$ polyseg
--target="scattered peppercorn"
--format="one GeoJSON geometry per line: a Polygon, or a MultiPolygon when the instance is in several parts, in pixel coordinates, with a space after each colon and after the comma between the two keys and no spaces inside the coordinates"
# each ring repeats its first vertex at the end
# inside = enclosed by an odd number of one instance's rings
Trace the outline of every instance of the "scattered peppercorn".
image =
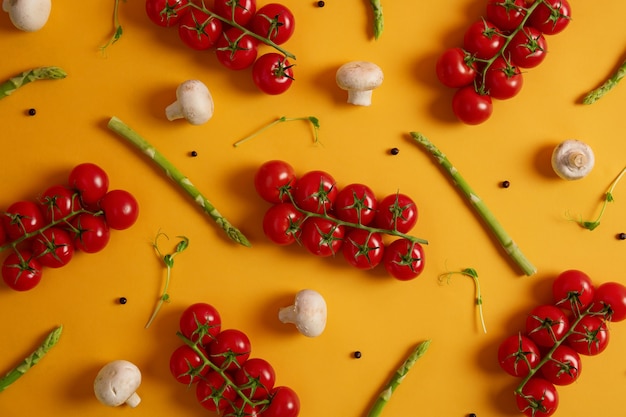
{"type": "Polygon", "coordinates": [[[36,109],[34,108],[30,108],[28,111],[28,115],[32,116],[36,115],[36,109]]]}
{"type": "Polygon", "coordinates": [[[475,413],[471,413],[467,415],[469,416],[467,417],[477,417],[475,413]]]}
{"type": "Polygon", "coordinates": [[[617,236],[618,239],[621,240],[626,240],[626,233],[619,233],[617,236]]]}
{"type": "Polygon", "coordinates": [[[127,303],[127,298],[125,297],[120,297],[119,299],[119,303],[123,305],[127,303]]]}
{"type": "Polygon", "coordinates": [[[501,183],[502,188],[509,188],[510,184],[511,183],[507,180],[503,181],[501,183]]]}
{"type": "Polygon", "coordinates": [[[390,149],[390,154],[395,155],[397,155],[399,153],[399,149],[394,147],[395,148],[390,149]]]}
{"type": "Polygon", "coordinates": [[[361,358],[362,355],[360,351],[356,351],[353,353],[353,357],[357,359],[361,358]]]}
{"type": "Polygon", "coordinates": [[[318,7],[323,7],[325,6],[325,2],[323,1],[318,1],[317,3],[318,7]]]}
{"type": "Polygon", "coordinates": [[[195,151],[191,151],[190,154],[192,157],[195,157],[199,154],[195,151]]]}

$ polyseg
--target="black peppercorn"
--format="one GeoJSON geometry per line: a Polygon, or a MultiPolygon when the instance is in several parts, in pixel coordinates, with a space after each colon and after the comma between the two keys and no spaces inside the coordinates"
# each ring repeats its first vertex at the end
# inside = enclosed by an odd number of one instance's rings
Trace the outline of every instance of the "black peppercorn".
{"type": "Polygon", "coordinates": [[[32,116],[36,115],[36,109],[34,108],[30,108],[28,111],[28,115],[32,116]]]}
{"type": "Polygon", "coordinates": [[[399,149],[394,147],[395,148],[390,149],[390,154],[395,155],[397,155],[399,153],[399,149]]]}
{"type": "Polygon", "coordinates": [[[511,183],[507,180],[503,181],[501,183],[502,188],[509,188],[510,184],[511,183]]]}
{"type": "Polygon", "coordinates": [[[192,157],[195,157],[199,154],[195,151],[191,151],[190,154],[192,157]]]}
{"type": "Polygon", "coordinates": [[[122,305],[127,303],[127,298],[125,297],[120,297],[119,299],[119,303],[122,304],[122,305]]]}
{"type": "Polygon", "coordinates": [[[618,239],[621,240],[626,240],[626,233],[619,233],[617,236],[618,239]]]}
{"type": "Polygon", "coordinates": [[[325,6],[325,2],[323,1],[318,1],[317,4],[318,7],[323,7],[325,6]]]}
{"type": "Polygon", "coordinates": [[[469,416],[467,417],[477,417],[475,413],[471,413],[467,415],[469,416]]]}
{"type": "Polygon", "coordinates": [[[361,358],[362,355],[360,351],[356,351],[353,353],[353,357],[357,359],[361,358]]]}

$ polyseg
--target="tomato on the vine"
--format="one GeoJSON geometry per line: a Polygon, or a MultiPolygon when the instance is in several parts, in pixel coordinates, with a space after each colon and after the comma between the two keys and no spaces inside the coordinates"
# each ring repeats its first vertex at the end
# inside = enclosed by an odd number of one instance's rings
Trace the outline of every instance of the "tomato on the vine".
{"type": "Polygon", "coordinates": [[[469,125],[477,125],[486,121],[491,115],[493,111],[493,104],[490,96],[485,94],[481,94],[475,91],[474,86],[466,86],[459,89],[454,95],[452,101],[452,110],[456,117],[462,122],[469,125]]]}
{"type": "Polygon", "coordinates": [[[479,59],[489,59],[495,56],[500,50],[505,43],[505,39],[499,28],[492,23],[485,20],[479,20],[470,25],[464,35],[464,49],[479,59]]]}
{"type": "Polygon", "coordinates": [[[543,34],[537,29],[531,26],[525,26],[518,32],[511,39],[506,51],[509,54],[511,63],[522,68],[532,68],[538,66],[545,59],[548,49],[546,40],[543,34]]]}
{"type": "Polygon", "coordinates": [[[341,220],[355,224],[368,225],[373,221],[376,215],[378,204],[376,196],[372,189],[364,184],[354,183],[345,186],[339,191],[335,199],[334,206],[334,214],[341,220]]]}
{"type": "Polygon", "coordinates": [[[82,213],[73,218],[71,224],[74,237],[74,245],[75,249],[88,253],[95,253],[100,251],[106,247],[110,239],[110,230],[103,215],[95,215],[91,213],[82,213]]]}
{"type": "Polygon", "coordinates": [[[605,315],[606,320],[614,322],[623,321],[626,317],[626,286],[617,282],[607,282],[598,286],[595,291],[594,295],[592,311],[598,312],[602,311],[605,315]]]}
{"type": "Polygon", "coordinates": [[[274,386],[276,378],[275,370],[268,361],[261,358],[250,358],[238,369],[234,372],[233,380],[240,390],[250,399],[259,400],[267,397],[274,386]]]}
{"type": "Polygon", "coordinates": [[[222,22],[213,16],[199,9],[193,8],[181,18],[178,24],[178,33],[181,40],[184,44],[195,50],[206,50],[214,46],[222,33],[222,22]]]}
{"type": "Polygon", "coordinates": [[[289,245],[300,240],[301,232],[301,226],[305,215],[300,211],[291,203],[280,203],[272,206],[267,210],[263,218],[263,230],[265,235],[274,243],[280,245],[289,245]]]}
{"type": "Polygon", "coordinates": [[[521,394],[516,394],[516,400],[519,411],[530,417],[546,417],[550,416],[556,412],[559,402],[558,392],[554,384],[542,378],[537,377],[533,377],[522,387],[521,394]]]}
{"type": "Polygon", "coordinates": [[[191,305],[186,308],[181,315],[179,321],[179,327],[182,334],[188,339],[195,343],[199,342],[201,345],[206,346],[213,341],[221,329],[221,317],[217,309],[210,304],[199,302],[191,305]]]}
{"type": "Polygon", "coordinates": [[[2,276],[5,283],[12,289],[18,291],[27,291],[32,289],[40,283],[42,276],[42,266],[30,250],[23,249],[19,249],[10,253],[4,260],[2,266],[2,276]]]}
{"type": "Polygon", "coordinates": [[[577,380],[581,372],[582,361],[579,354],[573,349],[565,344],[561,344],[556,348],[547,362],[543,364],[540,370],[543,377],[555,385],[568,385],[577,380]]]}
{"type": "Polygon", "coordinates": [[[279,160],[270,160],[261,165],[255,174],[254,179],[254,184],[256,192],[267,202],[275,204],[290,201],[290,195],[294,190],[297,178],[294,168],[287,162],[279,160]]]}
{"type": "Polygon", "coordinates": [[[403,233],[408,233],[416,224],[418,217],[418,209],[416,203],[407,195],[399,193],[395,193],[385,197],[379,202],[374,221],[374,225],[379,228],[389,230],[394,230],[403,233]]]}
{"type": "Polygon", "coordinates": [[[539,347],[528,337],[522,334],[508,336],[499,346],[497,356],[500,367],[506,372],[512,376],[517,377],[524,377],[534,368],[539,364],[541,357],[539,347]]]}
{"type": "Polygon", "coordinates": [[[171,353],[169,365],[171,374],[179,382],[183,384],[190,385],[198,381],[210,371],[210,367],[205,364],[202,356],[188,345],[181,345],[171,353]]]}
{"type": "Polygon", "coordinates": [[[251,343],[247,335],[242,331],[235,329],[226,329],[217,334],[214,341],[209,344],[207,348],[210,361],[223,370],[233,370],[239,368],[249,358],[251,351],[251,343]]]}
{"type": "Polygon", "coordinates": [[[590,277],[582,271],[572,269],[563,271],[557,276],[553,282],[552,288],[553,300],[555,305],[573,312],[575,316],[579,316],[581,312],[587,309],[593,301],[595,288],[590,277]]]}
{"type": "Polygon", "coordinates": [[[256,12],[257,8],[256,0],[214,0],[213,5],[214,12],[222,17],[233,21],[241,26],[247,26],[250,21],[256,12]]]}
{"type": "Polygon", "coordinates": [[[243,70],[253,65],[257,57],[258,51],[258,40],[240,30],[238,27],[232,27],[222,32],[222,33],[215,45],[215,52],[218,62],[228,69],[235,70],[243,70]]]}
{"type": "Polygon", "coordinates": [[[333,256],[339,252],[343,243],[345,232],[345,227],[337,223],[330,218],[310,217],[303,222],[301,230],[301,238],[303,246],[311,253],[317,256],[324,257],[333,256]]]}
{"type": "MultiPolygon", "coordinates": [[[[231,402],[235,401],[238,396],[233,386],[227,382],[221,374],[215,371],[211,370],[200,379],[196,385],[196,397],[199,403],[207,410],[221,412],[225,410],[231,402]]],[[[226,377],[232,383],[232,379],[226,373],[226,377]]]]}
{"type": "Polygon", "coordinates": [[[294,80],[293,75],[293,65],[281,54],[273,52],[269,52],[259,57],[254,63],[252,69],[252,78],[255,85],[263,92],[270,95],[276,95],[281,94],[288,90],[294,80]]]}
{"type": "Polygon", "coordinates": [[[588,356],[594,356],[605,350],[608,345],[610,337],[609,330],[605,321],[602,317],[595,315],[586,315],[573,327],[572,332],[566,339],[565,343],[571,347],[580,354],[588,356]]]}
{"type": "Polygon", "coordinates": [[[318,170],[310,171],[301,176],[297,182],[294,194],[294,198],[296,206],[307,211],[317,213],[328,213],[332,210],[338,191],[335,180],[329,173],[318,170]]]}
{"type": "Polygon", "coordinates": [[[486,7],[486,19],[491,22],[503,31],[511,31],[516,29],[522,22],[526,14],[526,0],[488,0],[488,3],[486,7]]]}
{"type": "Polygon", "coordinates": [[[538,346],[545,347],[552,347],[556,343],[563,339],[563,338],[570,328],[568,316],[561,309],[553,305],[546,304],[537,306],[531,310],[526,319],[525,328],[527,334],[538,346]]]}
{"type": "Polygon", "coordinates": [[[285,5],[278,3],[268,3],[259,8],[256,13],[249,22],[249,26],[252,31],[258,35],[270,40],[276,44],[281,45],[291,38],[295,29],[295,19],[293,13],[285,5]]]}
{"type": "Polygon", "coordinates": [[[137,201],[131,193],[125,190],[117,189],[106,192],[104,197],[100,200],[99,204],[104,213],[104,216],[108,226],[112,229],[119,230],[124,230],[130,228],[137,220],[139,213],[139,206],[137,201]]]}
{"type": "Polygon", "coordinates": [[[300,411],[300,401],[298,396],[294,390],[286,386],[278,386],[271,390],[269,398],[270,402],[266,409],[262,413],[262,417],[297,417],[300,411]]]}
{"type": "Polygon", "coordinates": [[[437,61],[435,70],[438,80],[444,85],[448,87],[455,88],[463,87],[472,84],[476,77],[477,73],[477,67],[474,57],[469,53],[458,47],[446,49],[437,61]]]}
{"type": "Polygon", "coordinates": [[[569,2],[566,0],[544,0],[536,8],[529,17],[528,24],[538,29],[543,33],[547,35],[553,35],[561,32],[567,27],[571,19],[571,8],[569,2]]]}
{"type": "Polygon", "coordinates": [[[73,239],[67,231],[59,227],[50,227],[36,235],[32,243],[32,250],[33,254],[40,264],[47,267],[58,268],[67,265],[73,257],[75,251],[73,239]]]}
{"type": "Polygon", "coordinates": [[[425,266],[424,253],[423,247],[418,243],[412,242],[405,238],[401,238],[395,240],[386,247],[383,257],[383,263],[388,273],[395,278],[402,281],[410,280],[415,278],[421,274],[425,266]]]}
{"type": "Polygon", "coordinates": [[[154,23],[162,27],[170,27],[176,25],[182,16],[189,11],[189,7],[185,6],[190,2],[187,0],[146,0],[145,7],[148,18],[154,23]]]}
{"type": "Polygon", "coordinates": [[[7,235],[10,240],[15,240],[25,235],[36,231],[43,227],[45,223],[43,214],[39,205],[33,201],[27,200],[16,202],[10,205],[2,215],[2,221],[7,235]]]}
{"type": "Polygon", "coordinates": [[[44,219],[46,223],[51,223],[55,221],[58,221],[81,209],[80,199],[79,201],[78,193],[63,185],[53,185],[45,190],[37,199],[41,206],[44,219]]]}
{"type": "Polygon", "coordinates": [[[105,195],[108,190],[109,182],[108,176],[104,170],[96,164],[90,163],[83,163],[74,167],[70,172],[68,182],[70,188],[79,192],[82,203],[86,206],[91,206],[97,204],[100,199],[105,195]]]}
{"type": "Polygon", "coordinates": [[[353,228],[349,230],[345,237],[342,247],[342,252],[346,260],[353,266],[359,269],[371,269],[377,266],[382,261],[385,247],[381,233],[372,232],[362,229],[353,228]]]}
{"type": "Polygon", "coordinates": [[[502,57],[497,57],[485,72],[485,78],[484,87],[487,93],[493,98],[503,100],[509,99],[517,95],[523,86],[523,76],[519,67],[514,66],[509,63],[502,57]]]}

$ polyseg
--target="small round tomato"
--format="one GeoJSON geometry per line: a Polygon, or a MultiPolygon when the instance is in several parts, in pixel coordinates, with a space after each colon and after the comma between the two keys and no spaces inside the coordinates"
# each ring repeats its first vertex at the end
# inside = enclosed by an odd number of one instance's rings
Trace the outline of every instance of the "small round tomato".
{"type": "Polygon", "coordinates": [[[190,385],[196,382],[209,372],[210,367],[204,364],[203,357],[188,345],[181,345],[171,354],[169,364],[171,373],[177,381],[183,384],[190,385]]]}
{"type": "Polygon", "coordinates": [[[305,215],[297,209],[292,203],[282,203],[271,206],[266,212],[263,219],[263,230],[265,235],[274,243],[280,245],[289,245],[300,240],[301,230],[301,226],[305,215]]]}
{"type": "Polygon", "coordinates": [[[526,0],[488,0],[486,8],[486,18],[501,30],[504,31],[513,31],[521,24],[526,14],[526,0]]]}
{"type": "Polygon", "coordinates": [[[400,238],[390,243],[385,249],[383,257],[383,263],[388,273],[398,280],[405,281],[413,279],[420,275],[425,266],[424,253],[423,247],[418,243],[414,243],[404,238],[400,238]]]}
{"type": "Polygon", "coordinates": [[[213,9],[215,13],[242,26],[247,26],[250,21],[256,12],[257,8],[256,4],[256,0],[214,0],[213,5],[213,9]]]}
{"type": "Polygon", "coordinates": [[[54,185],[45,190],[38,198],[38,201],[41,206],[45,223],[52,223],[60,220],[68,216],[82,208],[80,202],[78,192],[74,191],[63,185],[54,185]]]}
{"type": "Polygon", "coordinates": [[[485,20],[479,20],[469,26],[469,27],[464,35],[464,50],[480,59],[489,59],[495,56],[503,46],[505,42],[505,38],[498,28],[493,24],[485,20]]]}
{"type": "Polygon", "coordinates": [[[105,220],[104,216],[100,216],[89,213],[82,213],[73,218],[71,224],[74,237],[74,245],[75,249],[80,250],[86,253],[95,253],[104,249],[110,240],[110,230],[105,220]]]}
{"type": "Polygon", "coordinates": [[[473,86],[467,86],[459,89],[454,95],[452,101],[452,108],[453,112],[459,121],[469,125],[477,125],[486,121],[491,115],[493,111],[493,104],[490,96],[476,92],[473,86]]]}
{"type": "Polygon", "coordinates": [[[539,347],[528,337],[521,334],[508,336],[500,345],[498,351],[498,361],[501,368],[509,374],[515,377],[524,377],[534,368],[539,364],[541,357],[539,347]]]}
{"type": "Polygon", "coordinates": [[[255,174],[254,179],[254,183],[255,189],[259,196],[269,203],[275,204],[290,201],[290,195],[293,191],[296,184],[297,177],[294,169],[289,163],[279,160],[270,160],[261,165],[255,174]]]}
{"type": "Polygon", "coordinates": [[[409,196],[399,193],[391,194],[385,197],[379,202],[374,221],[374,225],[378,228],[388,230],[394,230],[403,233],[408,233],[416,224],[418,217],[418,209],[416,204],[409,196]]]}
{"type": "Polygon", "coordinates": [[[359,269],[371,269],[377,266],[382,260],[385,248],[381,233],[372,232],[362,229],[350,229],[346,235],[342,247],[342,251],[345,259],[353,266],[359,269]]]}
{"type": "Polygon", "coordinates": [[[378,205],[376,196],[372,190],[367,186],[363,184],[354,183],[344,186],[337,194],[334,204],[334,213],[340,220],[354,224],[369,225],[374,219],[376,215],[378,205]]]}
{"type": "Polygon", "coordinates": [[[181,315],[179,321],[179,327],[181,332],[185,337],[193,342],[198,342],[205,347],[214,340],[221,330],[221,317],[217,309],[210,304],[199,302],[191,305],[186,308],[181,315]]]}
{"type": "Polygon", "coordinates": [[[39,205],[33,201],[26,200],[15,202],[9,206],[2,216],[2,221],[7,235],[10,240],[16,240],[27,234],[34,232],[38,230],[45,225],[44,217],[39,205]]]}
{"type": "Polygon", "coordinates": [[[589,307],[593,300],[595,291],[591,278],[582,271],[572,269],[561,272],[555,279],[552,286],[552,292],[555,305],[569,310],[573,312],[576,317],[589,307]]]}
{"type": "Polygon", "coordinates": [[[228,405],[224,411],[219,415],[222,417],[262,417],[262,413],[258,410],[264,406],[261,405],[254,405],[248,402],[244,401],[244,398],[239,397],[232,403],[228,405]]]}
{"type": "Polygon", "coordinates": [[[501,100],[509,99],[517,95],[523,86],[523,77],[520,68],[512,65],[506,61],[501,57],[497,57],[485,72],[485,80],[484,87],[487,93],[493,98],[501,100]]]}
{"type": "Polygon", "coordinates": [[[176,25],[182,16],[189,11],[189,7],[183,7],[188,4],[188,0],[146,0],[145,7],[146,13],[149,19],[158,26],[165,27],[170,27],[176,25]]]}
{"type": "Polygon", "coordinates": [[[281,54],[273,52],[269,52],[258,58],[253,65],[252,70],[252,78],[255,85],[263,92],[270,95],[276,95],[281,94],[287,91],[293,82],[293,65],[281,54]]]}
{"type": "Polygon", "coordinates": [[[249,358],[251,351],[251,344],[247,335],[241,331],[236,329],[228,329],[220,331],[213,342],[208,345],[209,358],[212,363],[223,370],[234,370],[241,367],[245,361],[249,358]]]}
{"type": "Polygon", "coordinates": [[[118,189],[107,192],[104,197],[100,200],[99,205],[103,211],[105,219],[109,227],[116,230],[124,230],[130,228],[137,220],[139,213],[139,206],[137,201],[131,193],[125,190],[118,189]]]}
{"type": "Polygon", "coordinates": [[[303,210],[316,213],[328,213],[332,210],[338,191],[335,180],[330,174],[324,171],[317,170],[315,171],[310,171],[301,176],[298,181],[294,193],[294,198],[296,206],[303,210]]]}
{"type": "Polygon", "coordinates": [[[228,69],[235,70],[243,70],[253,65],[257,57],[258,51],[258,41],[250,35],[246,34],[236,27],[232,27],[224,31],[218,40],[215,46],[215,52],[218,62],[228,69]]]}
{"type": "Polygon", "coordinates": [[[525,328],[527,334],[538,346],[545,347],[551,347],[563,338],[570,328],[569,321],[566,314],[559,308],[553,305],[538,305],[530,311],[526,319],[525,328]]]}
{"type": "Polygon", "coordinates": [[[594,356],[605,350],[608,345],[610,337],[609,330],[604,319],[599,316],[591,315],[586,315],[573,327],[572,332],[567,338],[565,343],[571,347],[580,354],[588,356],[594,356]]]}
{"type": "Polygon", "coordinates": [[[31,251],[22,249],[10,253],[4,260],[2,266],[2,276],[5,283],[12,289],[18,291],[27,291],[32,289],[40,283],[42,276],[42,267],[31,251]]]}
{"type": "Polygon", "coordinates": [[[573,349],[565,344],[561,344],[555,349],[550,358],[540,369],[542,376],[555,385],[569,385],[578,379],[581,371],[582,362],[579,354],[573,349]]]}
{"type": "Polygon", "coordinates": [[[507,48],[507,52],[510,57],[511,63],[519,67],[527,69],[536,67],[545,59],[547,52],[547,41],[541,32],[537,29],[527,25],[514,35],[507,48]]]}
{"type": "Polygon", "coordinates": [[[207,50],[215,45],[222,32],[222,22],[213,16],[206,13],[201,10],[193,8],[180,19],[178,26],[178,33],[181,40],[184,44],[195,50],[207,50]]]}
{"type": "MultiPolygon", "coordinates": [[[[233,386],[227,382],[221,374],[215,371],[210,371],[199,380],[196,385],[196,397],[199,403],[207,410],[221,412],[225,410],[231,402],[233,402],[237,399],[238,395],[233,386]]],[[[229,379],[231,378],[227,375],[229,379]]]]}
{"type": "Polygon", "coordinates": [[[538,29],[543,33],[547,35],[553,35],[561,32],[567,27],[571,19],[571,8],[569,2],[566,0],[545,0],[540,3],[529,17],[528,24],[538,29]]]}
{"type": "Polygon", "coordinates": [[[437,60],[435,69],[438,80],[444,85],[448,87],[455,88],[463,87],[472,84],[476,77],[477,73],[476,63],[473,56],[459,47],[455,47],[446,50],[437,60]]]}
{"type": "Polygon", "coordinates": [[[36,259],[44,266],[54,268],[58,268],[67,265],[73,257],[75,251],[72,237],[67,231],[59,227],[50,227],[38,234],[34,239],[32,243],[32,252],[36,259]]]}
{"type": "Polygon", "coordinates": [[[278,3],[268,3],[259,8],[256,13],[252,18],[249,24],[250,29],[258,35],[270,40],[276,44],[281,45],[291,38],[295,29],[295,19],[293,13],[285,5],[278,3]]]}
{"type": "Polygon", "coordinates": [[[69,174],[68,183],[71,189],[78,191],[80,194],[80,198],[84,206],[88,206],[95,205],[105,195],[108,190],[109,182],[108,176],[104,170],[96,164],[90,163],[82,163],[73,168],[69,174]]]}
{"type": "Polygon", "coordinates": [[[520,394],[516,394],[516,400],[519,411],[530,417],[546,417],[550,416],[556,412],[559,402],[558,392],[554,384],[542,378],[537,377],[533,377],[523,387],[520,394]]]}
{"type": "Polygon", "coordinates": [[[345,227],[337,223],[331,219],[316,217],[309,217],[302,224],[301,236],[302,244],[308,251],[314,255],[322,257],[327,257],[336,255],[340,250],[342,246],[345,234],[345,227]]]}
{"type": "Polygon", "coordinates": [[[0,246],[5,244],[7,240],[6,230],[5,229],[4,224],[1,220],[0,222],[0,246]]]}
{"type": "Polygon", "coordinates": [[[605,315],[606,320],[614,322],[623,321],[626,317],[626,286],[617,282],[606,282],[597,287],[595,291],[592,311],[598,312],[602,311],[605,315]]]}
{"type": "Polygon", "coordinates": [[[261,358],[250,358],[243,364],[241,368],[235,371],[233,379],[238,388],[250,399],[258,400],[266,398],[274,386],[276,378],[275,371],[269,362],[261,358]]]}
{"type": "Polygon", "coordinates": [[[262,412],[262,417],[297,417],[300,410],[300,401],[298,396],[294,390],[286,386],[278,386],[271,390],[269,398],[270,402],[266,409],[262,412]]]}

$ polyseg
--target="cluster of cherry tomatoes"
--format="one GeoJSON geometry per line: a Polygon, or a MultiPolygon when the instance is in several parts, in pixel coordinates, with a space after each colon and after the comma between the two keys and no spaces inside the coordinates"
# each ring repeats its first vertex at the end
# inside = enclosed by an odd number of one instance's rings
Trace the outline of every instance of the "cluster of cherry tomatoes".
{"type": "Polygon", "coordinates": [[[457,90],[452,100],[452,108],[455,115],[462,122],[473,125],[482,123],[491,116],[493,109],[492,98],[503,100],[510,99],[519,93],[523,84],[522,70],[536,67],[543,61],[547,53],[546,35],[554,35],[565,29],[571,18],[571,9],[567,0],[488,0],[485,17],[472,24],[464,34],[463,47],[456,47],[446,50],[439,58],[436,65],[436,74],[441,83],[457,90]]]}
{"type": "Polygon", "coordinates": [[[251,342],[245,333],[236,329],[222,329],[221,317],[216,308],[206,303],[195,303],[186,308],[180,316],[179,324],[180,334],[186,339],[186,343],[179,346],[170,357],[170,371],[177,381],[188,386],[195,385],[196,398],[201,405],[208,410],[219,413],[221,417],[239,416],[262,417],[297,417],[300,410],[300,402],[296,392],[286,386],[275,386],[276,378],[275,370],[267,361],[261,358],[251,357],[251,342]]]}
{"type": "Polygon", "coordinates": [[[524,330],[516,335],[509,336],[499,345],[498,360],[501,368],[509,374],[523,379],[516,392],[516,400],[519,410],[529,417],[546,417],[552,415],[557,409],[559,400],[556,387],[570,384],[577,380],[581,372],[581,355],[588,356],[597,355],[606,349],[609,341],[609,331],[608,322],[618,322],[626,319],[626,286],[616,282],[607,282],[595,287],[588,275],[581,271],[572,269],[560,273],[555,279],[552,287],[553,303],[540,305],[531,310],[526,319],[524,330]]]}
{"type": "Polygon", "coordinates": [[[298,242],[314,255],[322,257],[334,256],[341,252],[349,263],[358,269],[372,269],[382,263],[390,275],[400,280],[409,280],[415,278],[423,271],[425,264],[423,247],[418,241],[407,234],[416,224],[418,217],[418,207],[409,196],[399,193],[391,194],[379,200],[371,188],[363,184],[353,183],[339,189],[334,178],[328,173],[320,170],[310,171],[298,177],[290,163],[273,159],[261,165],[254,178],[255,188],[260,197],[273,205],[264,214],[263,227],[265,235],[276,244],[287,245],[298,242]],[[385,239],[396,237],[389,242],[385,239]]]}
{"type": "Polygon", "coordinates": [[[131,227],[138,217],[139,211],[138,204],[134,196],[127,191],[119,189],[109,190],[109,180],[105,171],[97,165],[90,163],[83,163],[74,167],[69,174],[67,184],[57,184],[49,187],[33,200],[24,200],[13,203],[1,214],[0,229],[0,250],[12,250],[3,261],[1,271],[4,282],[11,288],[18,291],[30,290],[40,283],[44,267],[59,268],[68,264],[76,252],[95,253],[103,249],[110,240],[110,229],[121,230],[131,227]]]}
{"type": "Polygon", "coordinates": [[[269,3],[257,8],[256,0],[215,0],[211,8],[203,2],[192,0],[146,0],[146,12],[151,21],[162,27],[177,27],[180,38],[184,44],[195,50],[213,50],[219,63],[231,70],[241,70],[252,67],[252,78],[254,83],[262,92],[273,95],[283,93],[291,86],[293,79],[293,66],[283,52],[267,52],[257,58],[261,44],[276,46],[282,45],[293,35],[295,28],[295,20],[292,12],[282,3],[269,3]]]}

